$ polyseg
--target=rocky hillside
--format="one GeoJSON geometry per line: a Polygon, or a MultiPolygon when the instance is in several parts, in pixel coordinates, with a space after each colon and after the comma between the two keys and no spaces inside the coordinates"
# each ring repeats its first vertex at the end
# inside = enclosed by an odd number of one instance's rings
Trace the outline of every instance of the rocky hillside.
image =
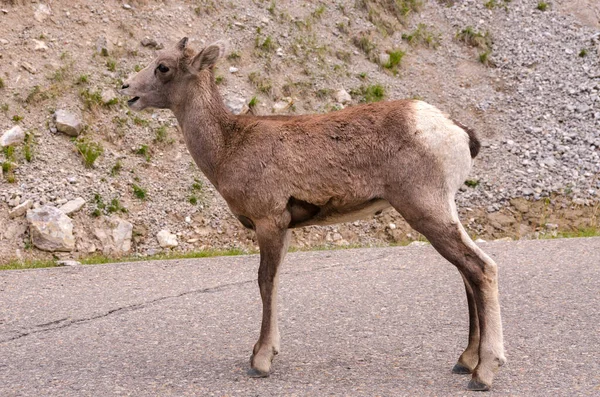
{"type": "MultiPolygon", "coordinates": [[[[229,41],[229,55],[217,65],[216,78],[227,106],[235,112],[298,114],[329,112],[363,102],[412,97],[428,101],[475,129],[484,139],[484,148],[457,199],[464,223],[475,238],[534,238],[540,235],[598,228],[600,157],[600,5],[593,0],[564,1],[500,0],[343,0],[327,2],[286,0],[194,1],[33,1],[15,0],[4,3],[0,15],[0,136],[2,172],[0,179],[0,259],[46,257],[79,258],[91,255],[147,255],[169,250],[189,251],[210,248],[255,249],[254,237],[232,217],[223,201],[193,163],[170,111],[130,112],[116,90],[126,78],[154,58],[155,51],[186,36],[197,49],[219,38],[229,41]]],[[[331,245],[404,243],[420,238],[391,210],[364,222],[295,231],[293,244],[298,247],[331,245]]]]}

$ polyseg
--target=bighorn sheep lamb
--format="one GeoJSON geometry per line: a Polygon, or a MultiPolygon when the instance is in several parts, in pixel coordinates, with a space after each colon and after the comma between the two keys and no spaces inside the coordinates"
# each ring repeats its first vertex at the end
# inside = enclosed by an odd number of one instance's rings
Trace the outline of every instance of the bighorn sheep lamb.
{"type": "Polygon", "coordinates": [[[260,250],[258,282],[263,305],[262,322],[259,339],[254,346],[249,373],[251,377],[267,377],[280,345],[277,315],[278,270],[288,248],[290,229],[308,225],[323,225],[362,219],[391,206],[395,208],[412,227],[424,235],[441,255],[457,267],[464,281],[468,303],[470,323],[468,345],[453,369],[455,373],[472,375],[468,388],[472,390],[489,390],[495,373],[505,361],[499,300],[497,266],[470,238],[459,221],[454,199],[457,191],[467,176],[481,145],[472,131],[449,118],[432,105],[416,100],[401,100],[355,106],[326,114],[291,116],[234,115],[225,107],[215,82],[213,67],[225,50],[221,41],[210,45],[197,53],[187,46],[188,38],[183,38],[174,48],[158,52],[156,59],[124,84],[121,93],[132,97],[128,102],[131,109],[140,110],[149,107],[171,109],[177,118],[190,153],[201,170],[224,198],[235,215],[245,227],[255,230],[260,250]]]}

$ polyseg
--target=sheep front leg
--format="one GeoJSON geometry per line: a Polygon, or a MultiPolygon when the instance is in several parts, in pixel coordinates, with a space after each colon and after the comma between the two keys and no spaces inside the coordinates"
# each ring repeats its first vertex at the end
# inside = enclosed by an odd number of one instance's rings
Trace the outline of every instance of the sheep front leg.
{"type": "Polygon", "coordinates": [[[256,222],[256,230],[260,253],[260,265],[258,273],[258,282],[263,306],[260,336],[254,347],[250,361],[251,368],[248,372],[249,377],[268,377],[273,357],[279,352],[280,341],[277,320],[278,269],[286,254],[291,234],[289,230],[280,228],[273,224],[256,222]]]}

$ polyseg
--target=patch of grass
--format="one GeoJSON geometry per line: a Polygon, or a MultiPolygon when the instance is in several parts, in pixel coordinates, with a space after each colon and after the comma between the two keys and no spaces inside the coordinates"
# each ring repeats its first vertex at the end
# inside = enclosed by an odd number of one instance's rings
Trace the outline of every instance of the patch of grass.
{"type": "Polygon", "coordinates": [[[588,50],[584,48],[582,49],[581,49],[579,53],[579,57],[583,57],[582,58],[587,56],[588,54],[588,50]]]}
{"type": "Polygon", "coordinates": [[[193,196],[190,196],[188,200],[190,204],[195,205],[199,204],[198,203],[198,199],[195,195],[191,195],[193,196]]]}
{"type": "Polygon", "coordinates": [[[358,74],[358,77],[363,80],[365,80],[368,76],[369,75],[365,72],[362,72],[358,74]]]}
{"type": "Polygon", "coordinates": [[[87,139],[83,138],[75,141],[75,145],[78,151],[81,155],[83,159],[86,168],[92,168],[97,158],[102,154],[104,150],[101,143],[91,141],[87,139]]]}
{"type": "Polygon", "coordinates": [[[141,200],[146,200],[147,198],[147,190],[143,188],[136,184],[134,184],[132,185],[134,196],[141,200]]]}
{"type": "Polygon", "coordinates": [[[13,115],[12,120],[14,121],[12,122],[18,123],[24,119],[24,117],[19,115],[13,115]]]}
{"type": "Polygon", "coordinates": [[[312,13],[311,15],[313,19],[317,20],[322,18],[323,15],[326,10],[326,6],[324,4],[320,4],[312,13]]]}
{"type": "Polygon", "coordinates": [[[161,125],[157,130],[156,128],[154,142],[162,143],[166,141],[168,134],[168,130],[166,125],[161,125]]]}
{"type": "Polygon", "coordinates": [[[110,175],[113,176],[113,177],[119,174],[122,168],[122,164],[120,159],[118,159],[111,169],[110,175]]]}
{"type": "Polygon", "coordinates": [[[422,8],[423,0],[356,0],[355,4],[357,8],[365,10],[368,14],[367,19],[375,25],[382,34],[387,35],[391,35],[398,30],[398,23],[404,24],[408,16],[413,13],[417,12],[422,8]]]}
{"type": "Polygon", "coordinates": [[[491,9],[498,8],[504,8],[506,11],[508,8],[508,3],[512,0],[487,0],[484,4],[485,7],[491,10],[491,9]]]}
{"type": "Polygon", "coordinates": [[[54,260],[21,260],[15,259],[13,260],[9,260],[8,262],[0,264],[0,271],[5,270],[19,270],[26,269],[45,268],[56,267],[61,266],[54,260]]]}
{"type": "Polygon", "coordinates": [[[228,60],[231,61],[238,61],[241,59],[241,55],[239,52],[235,51],[232,51],[227,57],[228,60]]]}
{"type": "Polygon", "coordinates": [[[250,109],[255,108],[258,104],[259,101],[257,97],[255,96],[253,96],[250,101],[249,100],[248,106],[250,109]]]}
{"type": "Polygon", "coordinates": [[[222,76],[216,76],[215,78],[215,82],[217,85],[221,85],[224,81],[224,77],[222,76]]]}
{"type": "Polygon", "coordinates": [[[275,15],[276,8],[276,4],[275,0],[272,0],[267,10],[271,15],[275,15]]]}
{"type": "Polygon", "coordinates": [[[4,113],[7,113],[8,112],[10,108],[9,104],[5,103],[3,103],[0,108],[4,113]]]}
{"type": "Polygon", "coordinates": [[[104,105],[102,98],[101,92],[98,90],[92,92],[92,91],[86,88],[80,91],[80,97],[82,100],[86,109],[91,110],[97,109],[99,107],[104,105]]]}
{"type": "Polygon", "coordinates": [[[480,181],[475,179],[470,179],[468,180],[467,180],[463,183],[467,186],[473,188],[477,187],[480,183],[480,181]]]}
{"type": "Polygon", "coordinates": [[[375,44],[368,35],[364,34],[363,34],[359,36],[354,36],[352,39],[353,44],[367,55],[370,56],[373,51],[377,48],[375,44]]]}
{"type": "Polygon", "coordinates": [[[231,248],[229,249],[212,249],[190,252],[175,252],[163,253],[145,257],[136,256],[120,257],[113,257],[101,255],[92,256],[82,259],[81,263],[86,265],[114,263],[121,262],[134,262],[156,260],[183,259],[187,259],[204,258],[220,256],[233,256],[253,254],[257,253],[256,251],[248,250],[244,250],[237,248],[231,248]]]}
{"type": "Polygon", "coordinates": [[[400,64],[402,60],[402,59],[406,53],[403,51],[399,49],[396,50],[388,52],[389,56],[389,60],[383,65],[382,66],[387,69],[391,70],[395,73],[397,72],[397,68],[400,64]]]}
{"type": "Polygon", "coordinates": [[[141,71],[144,68],[138,64],[137,63],[134,67],[134,71],[137,72],[141,71]]]}
{"type": "Polygon", "coordinates": [[[106,66],[109,71],[114,72],[116,71],[117,64],[116,60],[112,59],[110,59],[106,61],[106,66]]]}
{"type": "Polygon", "coordinates": [[[33,157],[33,143],[34,145],[33,139],[34,139],[32,134],[28,133],[26,133],[24,142],[23,151],[25,159],[27,162],[31,162],[33,157]]]}
{"type": "Polygon", "coordinates": [[[414,31],[406,34],[402,34],[402,39],[408,42],[411,46],[415,46],[419,45],[435,49],[440,45],[441,39],[441,34],[436,34],[430,31],[425,24],[419,23],[414,31]]]}
{"type": "Polygon", "coordinates": [[[89,75],[85,74],[83,74],[79,76],[76,81],[76,84],[81,85],[88,84],[89,80],[89,75]]]}
{"type": "Polygon", "coordinates": [[[193,191],[201,191],[204,189],[204,185],[202,181],[196,178],[195,177],[194,182],[191,187],[193,191]]]}
{"type": "Polygon", "coordinates": [[[491,49],[493,41],[490,33],[487,31],[484,33],[477,31],[471,26],[467,26],[456,34],[456,38],[461,42],[466,43],[467,45],[485,50],[491,49]]]}
{"type": "MultiPolygon", "coordinates": [[[[136,115],[134,115],[132,120],[135,125],[140,126],[149,126],[150,122],[148,120],[141,118],[136,115]]],[[[130,115],[132,114],[130,113],[129,113],[130,115]]]]}
{"type": "Polygon", "coordinates": [[[478,58],[479,62],[486,66],[488,66],[492,65],[492,63],[489,57],[490,57],[491,53],[491,50],[487,50],[479,54],[478,58]]]}
{"type": "Polygon", "coordinates": [[[5,161],[2,162],[1,167],[6,180],[9,183],[16,183],[16,178],[14,174],[15,164],[15,147],[11,146],[1,148],[5,158],[5,161]]]}
{"type": "Polygon", "coordinates": [[[277,44],[275,42],[271,37],[272,36],[268,36],[263,40],[261,40],[260,36],[257,35],[256,39],[255,40],[255,46],[256,48],[265,52],[272,52],[277,48],[277,44]]]}
{"type": "Polygon", "coordinates": [[[69,75],[72,69],[72,65],[67,65],[59,68],[51,75],[49,77],[50,80],[54,82],[64,82],[69,75]]]}
{"type": "Polygon", "coordinates": [[[367,103],[377,102],[383,100],[386,96],[384,87],[378,83],[374,85],[362,86],[357,89],[350,90],[350,94],[354,97],[357,97],[360,102],[367,103]]]}
{"type": "Polygon", "coordinates": [[[146,144],[142,145],[135,151],[135,154],[140,155],[145,157],[146,161],[150,162],[151,156],[150,150],[148,146],[149,145],[144,145],[146,144]]]}
{"type": "Polygon", "coordinates": [[[549,7],[549,3],[543,1],[539,1],[536,7],[536,8],[541,11],[543,12],[547,10],[549,7]]]}
{"type": "Polygon", "coordinates": [[[271,94],[272,90],[272,82],[270,79],[262,77],[259,72],[251,72],[248,76],[248,80],[261,92],[267,94],[271,94]]]}
{"type": "Polygon", "coordinates": [[[106,208],[106,209],[109,214],[114,213],[120,212],[123,213],[127,213],[128,211],[126,208],[122,206],[118,198],[113,198],[110,203],[106,208]]]}
{"type": "Polygon", "coordinates": [[[0,89],[1,89],[5,88],[5,84],[4,80],[0,77],[0,89]]]}

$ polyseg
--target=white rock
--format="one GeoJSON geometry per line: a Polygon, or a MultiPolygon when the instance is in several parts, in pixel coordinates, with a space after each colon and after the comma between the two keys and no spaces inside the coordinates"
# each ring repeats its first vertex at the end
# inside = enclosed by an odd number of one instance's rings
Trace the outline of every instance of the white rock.
{"type": "Polygon", "coordinates": [[[386,53],[381,53],[379,56],[379,64],[381,65],[385,65],[389,63],[390,59],[390,55],[386,53]]]}
{"type": "Polygon", "coordinates": [[[33,201],[29,199],[24,202],[20,204],[15,207],[9,212],[9,216],[10,218],[14,218],[19,217],[23,215],[27,212],[27,210],[31,209],[33,205],[33,201]]]}
{"type": "Polygon", "coordinates": [[[294,101],[290,98],[282,98],[282,100],[278,101],[273,105],[272,109],[273,113],[279,113],[283,112],[289,108],[290,108],[294,101]]]}
{"type": "Polygon", "coordinates": [[[240,70],[236,67],[231,66],[229,69],[229,72],[232,73],[236,73],[240,70]]]}
{"type": "Polygon", "coordinates": [[[64,110],[57,110],[54,115],[56,127],[58,131],[62,132],[70,136],[78,136],[83,126],[81,121],[79,117],[75,114],[71,112],[64,110]]]}
{"type": "Polygon", "coordinates": [[[73,260],[62,260],[57,262],[57,264],[61,266],[77,266],[81,265],[81,263],[77,261],[73,260]]]}
{"type": "Polygon", "coordinates": [[[25,132],[20,126],[16,125],[2,134],[0,138],[0,146],[4,147],[24,142],[25,136],[25,132]]]}
{"type": "Polygon", "coordinates": [[[113,224],[115,225],[112,231],[112,235],[114,243],[115,249],[119,252],[125,253],[130,251],[131,247],[132,232],[133,228],[133,224],[127,221],[117,218],[113,224]]]}
{"type": "Polygon", "coordinates": [[[101,93],[101,99],[104,104],[109,104],[113,102],[114,100],[118,98],[116,92],[112,89],[103,89],[101,93]]]}
{"type": "Polygon", "coordinates": [[[58,209],[67,215],[71,214],[80,210],[86,202],[82,197],[79,197],[75,199],[67,202],[58,209]]]}
{"type": "Polygon", "coordinates": [[[34,43],[34,50],[39,51],[44,51],[48,50],[48,48],[45,42],[39,40],[33,39],[32,39],[34,43]]]}
{"type": "Polygon", "coordinates": [[[75,247],[75,240],[72,232],[73,226],[71,219],[55,207],[47,206],[42,206],[36,209],[27,211],[27,217],[30,227],[30,233],[33,244],[39,249],[52,252],[57,251],[72,251],[75,247]]]}
{"type": "Polygon", "coordinates": [[[352,98],[350,94],[344,89],[339,89],[341,90],[336,91],[335,96],[336,102],[343,104],[347,104],[345,103],[351,102],[352,98]]]}
{"type": "Polygon", "coordinates": [[[167,230],[162,230],[158,232],[157,236],[156,236],[160,246],[164,248],[172,248],[178,246],[177,238],[176,235],[175,235],[171,233],[167,230]]]}
{"type": "Polygon", "coordinates": [[[423,246],[428,245],[428,243],[423,241],[414,241],[410,243],[409,246],[423,246]]]}
{"type": "Polygon", "coordinates": [[[35,74],[37,71],[35,67],[31,64],[28,62],[23,62],[22,65],[23,68],[27,71],[32,74],[35,74]]]}
{"type": "Polygon", "coordinates": [[[51,11],[49,6],[41,3],[39,3],[36,10],[34,13],[34,19],[39,22],[42,22],[50,15],[51,11]]]}
{"type": "Polygon", "coordinates": [[[236,97],[225,101],[225,105],[229,108],[232,113],[238,115],[244,113],[244,112],[247,108],[246,102],[244,98],[240,98],[236,97]]]}

